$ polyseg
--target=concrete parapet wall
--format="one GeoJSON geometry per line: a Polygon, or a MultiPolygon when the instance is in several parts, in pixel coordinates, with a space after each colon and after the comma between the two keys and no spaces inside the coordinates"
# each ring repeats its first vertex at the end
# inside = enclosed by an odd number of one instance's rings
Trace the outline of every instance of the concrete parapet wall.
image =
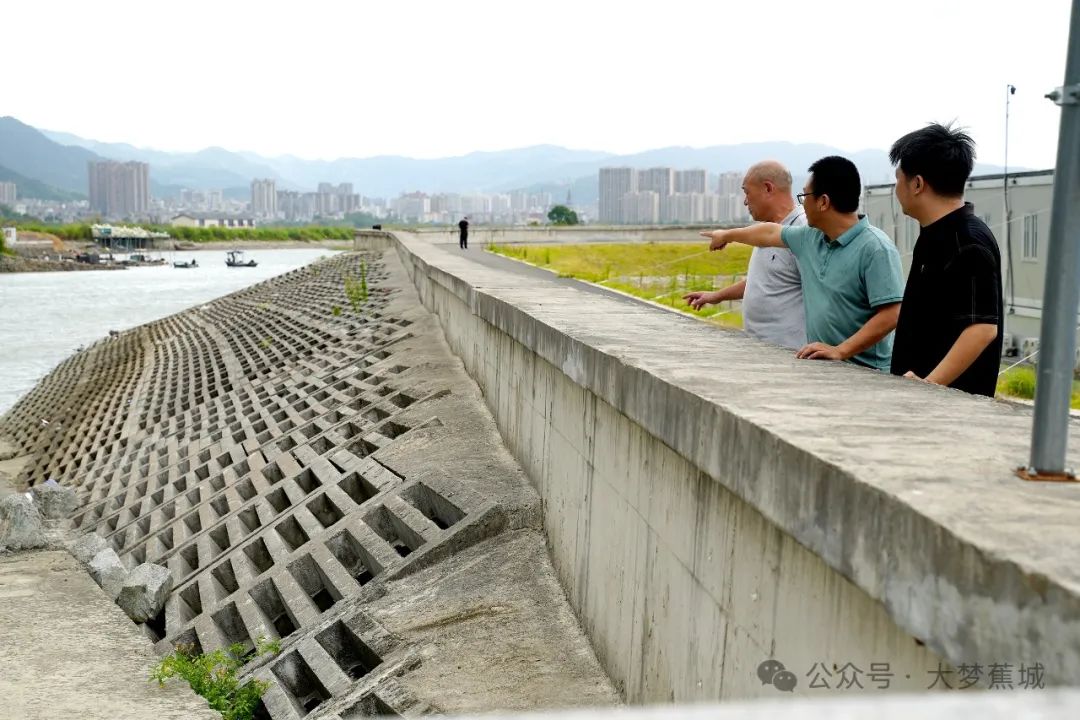
{"type": "MultiPolygon", "coordinates": [[[[586,225],[558,228],[550,226],[528,227],[497,227],[479,226],[469,229],[469,241],[477,246],[489,244],[546,243],[557,244],[572,243],[627,242],[668,242],[672,241],[697,242],[699,230],[727,226],[726,224],[705,226],[602,226],[586,225]]],[[[455,229],[422,229],[410,234],[418,238],[445,240],[449,236],[456,242],[459,230],[455,229]]]]}
{"type": "Polygon", "coordinates": [[[353,249],[359,251],[381,251],[391,247],[391,236],[388,232],[373,230],[357,230],[354,235],[353,249]]]}
{"type": "Polygon", "coordinates": [[[447,252],[414,234],[396,233],[398,251],[424,302],[440,319],[448,342],[482,389],[505,441],[543,497],[545,530],[556,571],[604,666],[630,702],[775,696],[776,690],[757,679],[757,664],[774,657],[799,677],[796,693],[813,693],[815,662],[832,672],[834,686],[847,662],[862,673],[859,684],[872,691],[867,673],[888,663],[890,689],[924,690],[951,665],[1010,663],[1010,673],[1038,664],[1046,684],[1074,684],[1080,677],[1080,573],[1076,568],[1080,541],[1072,530],[1080,505],[1076,486],[1023,484],[1010,470],[1025,459],[1031,415],[1027,410],[841,365],[797,361],[787,351],[644,306],[636,307],[547,281],[503,274],[447,252]]]}

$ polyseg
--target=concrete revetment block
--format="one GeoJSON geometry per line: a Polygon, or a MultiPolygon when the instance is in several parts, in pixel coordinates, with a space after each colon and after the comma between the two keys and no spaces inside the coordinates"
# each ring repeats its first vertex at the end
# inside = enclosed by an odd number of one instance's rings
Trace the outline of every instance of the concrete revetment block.
{"type": "Polygon", "coordinates": [[[24,495],[10,495],[0,500],[0,548],[12,551],[25,550],[44,547],[46,542],[41,515],[32,501],[24,495]]]}
{"type": "Polygon", "coordinates": [[[134,622],[144,622],[156,616],[162,609],[172,589],[173,581],[170,572],[164,567],[148,563],[144,563],[133,569],[124,582],[117,599],[118,604],[134,622]]]}
{"type": "Polygon", "coordinates": [[[36,485],[30,490],[43,518],[53,520],[64,519],[74,512],[78,505],[76,496],[72,488],[49,484],[47,485],[36,485]]]}
{"type": "Polygon", "coordinates": [[[86,565],[99,553],[108,548],[108,544],[105,539],[94,533],[83,534],[70,545],[69,550],[71,553],[81,564],[86,565]]]}
{"type": "Polygon", "coordinates": [[[88,571],[94,581],[104,590],[111,600],[115,600],[124,584],[128,571],[114,550],[109,547],[96,554],[88,564],[88,571]]]}

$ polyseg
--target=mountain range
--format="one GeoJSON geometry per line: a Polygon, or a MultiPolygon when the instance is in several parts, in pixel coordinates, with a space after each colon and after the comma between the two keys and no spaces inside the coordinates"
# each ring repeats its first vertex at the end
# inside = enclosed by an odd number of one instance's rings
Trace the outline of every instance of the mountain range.
{"type": "MultiPolygon", "coordinates": [[[[157,197],[176,196],[180,189],[222,189],[229,197],[246,198],[253,178],[274,178],[279,189],[312,191],[319,182],[352,183],[355,192],[368,196],[394,197],[406,191],[443,192],[502,192],[519,189],[550,192],[561,201],[569,191],[575,204],[595,202],[598,193],[597,173],[601,166],[705,168],[712,174],[742,170],[760,159],[774,158],[788,165],[800,183],[810,162],[825,155],[841,154],[851,158],[859,167],[865,184],[890,182],[894,173],[885,151],[876,148],[849,153],[827,145],[769,142],[721,145],[703,148],[669,147],[625,155],[544,145],[494,152],[476,152],[457,157],[422,159],[394,156],[308,160],[292,156],[268,157],[214,147],[191,153],[173,153],[118,143],[104,143],[60,131],[40,130],[9,116],[0,118],[0,180],[11,179],[19,186],[19,197],[85,197],[87,190],[87,161],[105,159],[146,162],[150,165],[151,193],[157,197]]],[[[1002,171],[999,166],[976,165],[976,174],[1002,171]]]]}

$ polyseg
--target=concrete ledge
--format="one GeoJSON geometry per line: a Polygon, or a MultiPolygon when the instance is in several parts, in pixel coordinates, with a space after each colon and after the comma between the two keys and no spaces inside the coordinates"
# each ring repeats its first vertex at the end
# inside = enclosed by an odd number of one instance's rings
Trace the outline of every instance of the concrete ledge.
{"type": "Polygon", "coordinates": [[[353,249],[357,251],[380,251],[388,249],[391,245],[391,236],[388,232],[373,230],[357,230],[354,235],[353,249]]]}
{"type": "MultiPolygon", "coordinates": [[[[505,244],[534,243],[557,244],[622,242],[696,242],[699,230],[738,226],[743,224],[717,223],[705,225],[626,226],[584,225],[565,227],[544,226],[516,227],[475,226],[469,229],[469,240],[478,248],[488,243],[505,244]]],[[[457,228],[416,229],[410,234],[423,239],[451,239],[456,242],[458,234],[457,228]]]]}
{"type": "Polygon", "coordinates": [[[146,637],[100,589],[67,551],[46,551],[0,556],[0,694],[3,698],[0,717],[41,720],[67,717],[94,720],[214,720],[220,717],[182,681],[171,681],[161,688],[149,676],[158,659],[146,637]]]}
{"type": "MultiPolygon", "coordinates": [[[[440,250],[415,234],[395,233],[398,250],[429,308],[437,304],[436,289],[458,300],[476,318],[551,365],[585,391],[602,400],[750,506],[877,602],[898,626],[952,663],[1040,662],[1048,684],[1071,684],[1080,679],[1080,538],[1074,529],[1080,513],[1080,486],[1024,484],[1011,471],[1026,460],[1031,416],[1025,409],[847,366],[796,361],[789,352],[646,307],[628,310],[625,305],[550,282],[502,274],[440,250]]],[[[462,357],[471,373],[485,361],[479,357],[462,357]]],[[[488,404],[527,401],[488,396],[488,404]]],[[[482,354],[483,348],[461,347],[458,352],[482,354]]],[[[487,362],[517,362],[517,358],[489,358],[487,362]]],[[[1080,456],[1073,452],[1069,460],[1080,467],[1080,456]]],[[[453,346],[455,328],[445,328],[453,346]]],[[[675,518],[671,522],[693,522],[693,517],[675,518]]]]}
{"type": "Polygon", "coordinates": [[[577,711],[522,714],[492,714],[481,716],[486,720],[601,720],[606,717],[615,720],[668,720],[672,718],[683,720],[861,720],[871,717],[877,720],[953,720],[962,716],[973,716],[983,720],[1072,720],[1080,703],[1080,691],[1072,690],[1052,691],[1009,691],[958,695],[912,696],[807,700],[783,699],[757,702],[628,708],[605,711],[594,709],[577,711]]]}

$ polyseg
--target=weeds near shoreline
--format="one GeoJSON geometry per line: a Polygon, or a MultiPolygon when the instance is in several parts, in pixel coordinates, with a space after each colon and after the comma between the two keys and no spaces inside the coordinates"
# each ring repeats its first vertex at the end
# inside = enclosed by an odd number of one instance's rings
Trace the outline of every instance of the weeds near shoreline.
{"type": "Polygon", "coordinates": [[[256,649],[250,653],[245,653],[243,644],[237,644],[205,654],[196,654],[193,645],[180,645],[174,653],[162,659],[150,676],[163,687],[167,679],[178,677],[187,681],[194,692],[207,700],[210,707],[221,713],[223,720],[251,720],[269,683],[253,679],[241,685],[237,677],[238,671],[250,660],[266,654],[276,654],[281,651],[280,641],[270,641],[260,637],[256,649]]]}

